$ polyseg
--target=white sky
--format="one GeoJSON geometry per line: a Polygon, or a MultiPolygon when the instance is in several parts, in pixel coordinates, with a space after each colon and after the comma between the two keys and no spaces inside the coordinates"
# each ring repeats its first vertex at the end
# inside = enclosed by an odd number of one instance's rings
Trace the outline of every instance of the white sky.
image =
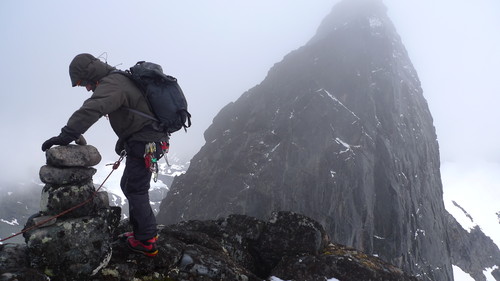
{"type": "MultiPolygon", "coordinates": [[[[190,159],[204,143],[203,134],[221,108],[263,80],[271,66],[291,51],[305,44],[314,34],[321,21],[339,0],[268,0],[142,1],[71,1],[59,0],[49,1],[5,0],[0,2],[0,50],[2,66],[0,73],[1,94],[0,127],[3,164],[0,168],[0,179],[16,179],[21,177],[25,181],[38,177],[38,170],[45,162],[40,147],[43,141],[57,134],[72,113],[89,95],[83,88],[71,88],[68,72],[69,61],[78,53],[87,52],[97,56],[106,51],[108,63],[124,70],[140,60],[160,62],[166,72],[177,77],[188,99],[194,125],[187,133],[177,132],[171,142],[171,153],[190,159]]],[[[446,199],[455,198],[477,220],[493,221],[488,233],[500,233],[498,221],[490,211],[500,211],[500,204],[483,208],[482,204],[468,204],[470,198],[500,198],[499,100],[500,90],[500,0],[418,0],[385,0],[389,13],[417,71],[434,120],[441,151],[442,171],[446,199]]],[[[114,148],[115,137],[106,120],[102,119],[85,134],[88,142],[95,145],[106,159],[115,159],[114,148]]],[[[500,234],[494,238],[499,243],[500,234]]]]}

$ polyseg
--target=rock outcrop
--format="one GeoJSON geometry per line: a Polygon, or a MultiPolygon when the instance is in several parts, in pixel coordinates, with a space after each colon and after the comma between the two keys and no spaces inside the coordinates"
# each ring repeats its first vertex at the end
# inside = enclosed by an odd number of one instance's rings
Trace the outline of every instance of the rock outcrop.
{"type": "Polygon", "coordinates": [[[206,143],[194,157],[187,172],[175,179],[168,195],[162,203],[157,221],[168,224],[191,219],[214,219],[232,214],[246,214],[262,219],[279,210],[302,213],[320,222],[335,241],[374,254],[426,280],[448,281],[453,279],[452,262],[440,170],[439,146],[432,118],[416,71],[400,38],[386,13],[386,9],[381,0],[345,0],[336,5],[319,27],[316,35],[304,46],[286,55],[283,60],[272,67],[264,81],[221,110],[205,133],[206,143]]]}
{"type": "Polygon", "coordinates": [[[448,231],[450,240],[454,242],[450,246],[451,255],[453,264],[458,266],[465,272],[466,272],[477,281],[485,281],[487,280],[484,274],[485,268],[496,268],[492,273],[495,279],[500,281],[500,251],[491,238],[485,235],[477,225],[469,231],[462,228],[462,227],[452,215],[448,214],[447,216],[448,224],[448,231]]]}
{"type": "MultiPolygon", "coordinates": [[[[111,245],[113,250],[109,262],[103,264],[99,271],[92,276],[88,274],[70,275],[75,273],[71,267],[60,268],[57,275],[51,272],[50,280],[91,280],[95,281],[144,280],[168,280],[177,281],[200,280],[239,280],[244,281],[270,280],[272,276],[285,280],[296,280],[321,281],[333,278],[344,281],[364,280],[379,281],[417,281],[417,278],[407,275],[398,268],[385,262],[380,259],[351,248],[331,242],[324,229],[319,223],[307,217],[292,212],[277,212],[265,221],[242,215],[234,215],[216,220],[206,221],[190,221],[164,227],[160,226],[158,245],[160,253],[154,258],[149,258],[130,251],[120,239],[116,239],[111,245]]],[[[0,245],[0,280],[49,280],[47,270],[32,268],[30,264],[30,246],[18,244],[0,245]]],[[[114,232],[114,236],[125,231],[129,231],[130,225],[124,221],[114,232]]],[[[85,246],[81,244],[71,246],[73,251],[81,251],[85,246]]],[[[61,237],[57,241],[63,242],[69,237],[61,237]]]]}
{"type": "Polygon", "coordinates": [[[48,276],[57,276],[63,280],[72,278],[85,280],[89,276],[96,274],[109,260],[112,254],[111,243],[111,231],[120,221],[120,208],[110,208],[106,192],[97,192],[93,184],[92,177],[96,170],[90,166],[96,165],[101,161],[101,156],[95,147],[88,145],[70,145],[51,148],[46,153],[47,164],[40,169],[40,179],[45,185],[42,190],[40,205],[40,212],[32,216],[26,224],[24,236],[26,243],[26,255],[29,262],[30,268],[36,269],[48,276]],[[47,222],[39,227],[31,229],[31,227],[43,222],[47,222]]]}

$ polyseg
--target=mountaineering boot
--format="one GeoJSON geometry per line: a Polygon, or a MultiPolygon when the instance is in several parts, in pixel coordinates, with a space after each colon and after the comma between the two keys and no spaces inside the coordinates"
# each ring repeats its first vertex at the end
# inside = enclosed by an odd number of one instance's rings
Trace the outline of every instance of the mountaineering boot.
{"type": "MultiPolygon", "coordinates": [[[[134,232],[126,232],[121,234],[120,235],[119,233],[118,238],[122,240],[126,240],[130,237],[134,237],[134,232]]],[[[152,239],[155,239],[155,243],[158,240],[159,236],[158,234],[152,239]]]]}
{"type": "Polygon", "coordinates": [[[156,256],[158,253],[156,242],[158,240],[158,236],[156,236],[148,240],[144,241],[137,240],[134,236],[129,236],[127,239],[127,244],[130,249],[136,252],[141,253],[147,256],[152,257],[156,256]]]}

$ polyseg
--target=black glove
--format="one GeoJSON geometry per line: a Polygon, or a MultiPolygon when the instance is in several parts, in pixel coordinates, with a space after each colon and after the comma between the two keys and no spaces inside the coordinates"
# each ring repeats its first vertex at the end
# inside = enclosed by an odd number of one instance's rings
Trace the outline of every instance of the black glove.
{"type": "Polygon", "coordinates": [[[115,148],[115,152],[119,155],[121,156],[121,152],[125,149],[125,143],[122,139],[118,139],[118,141],[116,143],[115,148]]]}
{"type": "Polygon", "coordinates": [[[73,131],[66,126],[64,128],[63,127],[59,136],[53,137],[49,139],[42,144],[42,151],[46,151],[54,145],[67,145],[78,138],[80,135],[79,133],[77,137],[76,137],[72,134],[71,133],[69,133],[73,131]]]}

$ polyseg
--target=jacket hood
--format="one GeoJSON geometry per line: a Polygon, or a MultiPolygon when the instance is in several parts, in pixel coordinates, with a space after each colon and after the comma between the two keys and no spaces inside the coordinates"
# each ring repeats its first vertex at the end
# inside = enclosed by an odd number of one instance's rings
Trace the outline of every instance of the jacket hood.
{"type": "Polygon", "coordinates": [[[103,62],[96,58],[90,54],[85,53],[77,55],[70,64],[69,69],[69,73],[72,85],[74,88],[79,80],[84,80],[93,82],[97,82],[107,75],[113,70],[115,70],[115,68],[103,62]]]}

